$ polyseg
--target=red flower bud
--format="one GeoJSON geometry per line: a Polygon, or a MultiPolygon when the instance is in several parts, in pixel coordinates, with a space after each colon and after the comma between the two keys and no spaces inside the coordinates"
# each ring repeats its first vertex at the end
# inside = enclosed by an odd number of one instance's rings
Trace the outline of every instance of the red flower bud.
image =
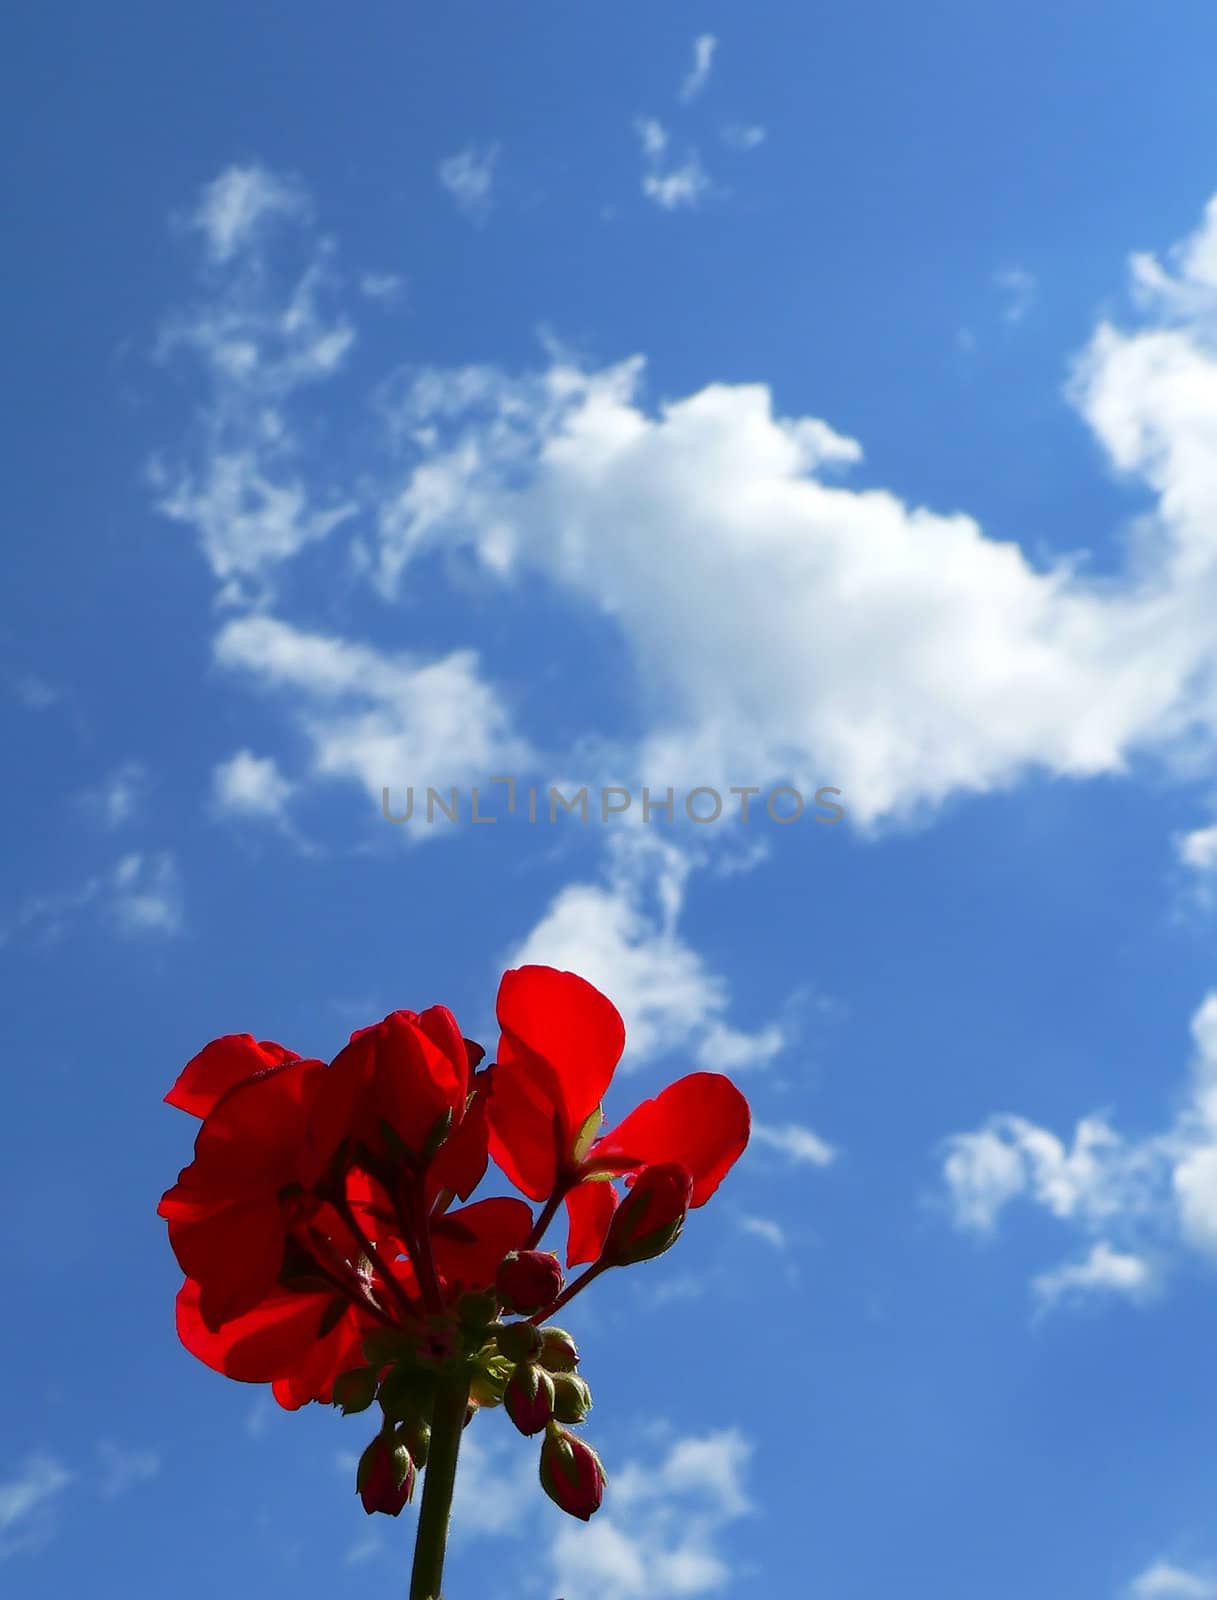
{"type": "Polygon", "coordinates": [[[497,1273],[496,1288],[500,1301],[507,1310],[526,1316],[539,1311],[557,1298],[563,1288],[563,1276],[556,1256],[549,1252],[533,1251],[513,1251],[506,1256],[497,1273]]]}
{"type": "Polygon", "coordinates": [[[374,1438],[361,1457],[357,1472],[357,1492],[368,1515],[379,1512],[396,1517],[412,1496],[416,1477],[415,1465],[407,1447],[396,1439],[380,1434],[374,1438]]]}
{"type": "Polygon", "coordinates": [[[553,1377],[535,1363],[528,1362],[515,1367],[505,1388],[503,1398],[504,1407],[515,1426],[526,1436],[532,1436],[541,1431],[550,1421],[553,1415],[555,1394],[553,1377]]]}
{"type": "Polygon", "coordinates": [[[563,1427],[552,1424],[542,1445],[540,1461],[540,1479],[545,1492],[564,1511],[585,1521],[600,1507],[607,1478],[603,1466],[596,1452],[582,1440],[563,1427]]]}
{"type": "Polygon", "coordinates": [[[694,1182],[686,1167],[675,1163],[659,1163],[643,1167],[612,1218],[601,1257],[607,1265],[623,1266],[651,1259],[666,1251],[680,1234],[691,1200],[694,1182]]]}

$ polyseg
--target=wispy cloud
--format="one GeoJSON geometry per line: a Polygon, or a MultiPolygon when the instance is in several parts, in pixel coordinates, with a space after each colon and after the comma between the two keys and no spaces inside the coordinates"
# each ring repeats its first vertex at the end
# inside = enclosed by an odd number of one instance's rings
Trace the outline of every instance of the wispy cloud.
{"type": "Polygon", "coordinates": [[[160,1453],[154,1450],[125,1448],[108,1441],[101,1441],[97,1447],[99,1462],[98,1490],[106,1499],[119,1497],[138,1485],[150,1480],[159,1474],[161,1467],[160,1453]]]}
{"type": "Polygon", "coordinates": [[[787,1243],[785,1229],[774,1219],[751,1216],[746,1216],[739,1219],[739,1226],[742,1231],[762,1239],[776,1250],[785,1251],[787,1243]]]}
{"type": "Polygon", "coordinates": [[[0,1561],[40,1548],[53,1535],[55,1507],[75,1475],[50,1455],[34,1455],[27,1459],[15,1476],[0,1482],[0,1561]]]}
{"type": "Polygon", "coordinates": [[[779,1126],[754,1123],[751,1132],[752,1142],[779,1151],[796,1163],[825,1168],[835,1161],[837,1153],[834,1147],[809,1128],[791,1123],[779,1126]]]}
{"type": "Polygon", "coordinates": [[[680,87],[679,98],[682,103],[689,103],[700,94],[708,82],[718,41],[714,35],[703,34],[694,39],[692,64],[680,87]]]}
{"type": "Polygon", "coordinates": [[[451,196],[462,213],[475,223],[486,222],[492,209],[495,172],[501,148],[495,143],[481,149],[471,146],[442,160],[437,169],[438,182],[451,196]]]}
{"type": "Polygon", "coordinates": [[[755,149],[767,139],[767,131],[764,126],[756,124],[730,123],[724,126],[721,131],[722,141],[727,147],[739,151],[749,151],[755,149]]]}
{"type": "Polygon", "coordinates": [[[300,184],[257,165],[233,166],[206,185],[188,223],[203,234],[209,260],[216,265],[225,265],[251,244],[267,222],[274,217],[307,217],[311,211],[308,199],[300,184]]]}
{"type": "Polygon", "coordinates": [[[1076,1303],[1098,1297],[1121,1297],[1134,1301],[1149,1299],[1157,1289],[1157,1278],[1151,1263],[1139,1255],[1114,1250],[1106,1241],[1097,1241],[1083,1260],[1064,1264],[1034,1277],[1031,1285],[1032,1293],[1043,1312],[1062,1304],[1076,1303]]]}
{"type": "Polygon", "coordinates": [[[1003,317],[1007,322],[1016,323],[1024,318],[1033,304],[1037,290],[1036,276],[1024,268],[1011,267],[998,271],[995,275],[995,283],[1003,297],[1003,317]]]}
{"type": "Polygon", "coordinates": [[[682,162],[670,158],[670,138],[666,129],[655,118],[641,117],[635,120],[635,130],[640,142],[644,165],[641,187],[647,198],[664,210],[694,209],[712,186],[695,149],[690,149],[682,162]]]}
{"type": "Polygon", "coordinates": [[[1187,1570],[1169,1562],[1159,1560],[1141,1574],[1129,1585],[1128,1594],[1131,1600],[1217,1600],[1217,1579],[1187,1570]]]}

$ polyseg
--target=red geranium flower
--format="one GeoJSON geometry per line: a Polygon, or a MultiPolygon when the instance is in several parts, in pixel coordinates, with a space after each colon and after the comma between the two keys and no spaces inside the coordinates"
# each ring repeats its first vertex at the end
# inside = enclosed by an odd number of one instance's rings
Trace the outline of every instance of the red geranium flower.
{"type": "Polygon", "coordinates": [[[618,1011],[606,997],[578,976],[539,965],[507,971],[499,990],[498,1015],[502,1031],[498,1060],[492,1071],[490,1152],[508,1177],[530,1198],[550,1202],[555,1194],[565,1197],[569,1219],[567,1266],[593,1260],[599,1255],[618,1199],[610,1177],[628,1175],[649,1164],[679,1164],[688,1170],[693,1184],[691,1206],[703,1205],[745,1148],[751,1127],[747,1101],[725,1076],[704,1072],[689,1074],[639,1106],[614,1129],[597,1139],[601,1100],[623,1051],[626,1032],[618,1011]]]}

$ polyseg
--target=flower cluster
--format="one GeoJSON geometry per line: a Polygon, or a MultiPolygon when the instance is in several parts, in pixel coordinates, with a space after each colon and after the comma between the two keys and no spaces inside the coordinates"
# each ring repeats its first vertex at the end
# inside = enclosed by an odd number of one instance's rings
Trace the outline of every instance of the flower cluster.
{"type": "Polygon", "coordinates": [[[383,1423],[360,1460],[356,1489],[367,1512],[400,1513],[428,1459],[438,1389],[455,1385],[466,1423],[478,1409],[500,1406],[522,1434],[541,1435],[540,1482],[561,1508],[586,1520],[600,1504],[606,1475],[596,1453],[574,1432],[592,1403],[572,1338],[547,1320],[602,1271],[654,1258],[674,1242],[689,1210],[705,1203],[745,1147],[749,1132],[748,1103],[726,1077],[700,1072],[683,1077],[605,1132],[602,1101],[625,1045],[624,1025],[612,1002],[577,975],[532,965],[505,973],[498,994],[499,1046],[492,1065],[444,1007],[396,1012],[357,1033],[329,1065],[243,1034],[216,1039],[188,1063],[165,1100],[201,1120],[193,1159],[158,1206],[185,1279],[176,1304],[182,1343],[206,1365],[239,1381],[270,1384],[279,1405],[294,1410],[313,1400],[356,1413],[379,1403],[383,1423]],[[567,1218],[565,1268],[585,1268],[567,1283],[557,1257],[538,1248],[562,1208],[567,1218]],[[471,1199],[492,1161],[523,1196],[471,1199]]]}

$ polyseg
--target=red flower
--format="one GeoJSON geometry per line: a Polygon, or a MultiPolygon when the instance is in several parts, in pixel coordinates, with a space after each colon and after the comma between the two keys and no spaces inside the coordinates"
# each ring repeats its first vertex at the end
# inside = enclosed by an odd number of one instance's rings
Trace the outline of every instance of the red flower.
{"type": "Polygon", "coordinates": [[[280,1065],[300,1059],[295,1053],[271,1041],[257,1042],[248,1033],[221,1037],[211,1042],[188,1063],[165,1098],[167,1104],[203,1119],[222,1096],[239,1082],[280,1065]]]}
{"type": "Polygon", "coordinates": [[[605,1175],[628,1175],[649,1164],[678,1164],[688,1170],[693,1182],[691,1206],[704,1205],[747,1144],[751,1120],[746,1100],[725,1076],[702,1072],[688,1075],[638,1107],[610,1132],[594,1140],[599,1103],[624,1048],[624,1024],[612,1003],[580,977],[544,966],[528,966],[505,973],[499,990],[498,1015],[502,1031],[498,1061],[492,1069],[490,1153],[509,1178],[531,1199],[548,1201],[555,1192],[565,1195],[569,1219],[567,1267],[598,1257],[619,1197],[605,1175]]]}
{"type": "Polygon", "coordinates": [[[255,1307],[278,1283],[288,1235],[318,1208],[305,1183],[319,1156],[309,1137],[311,1109],[326,1072],[322,1063],[293,1058],[281,1065],[266,1065],[220,1092],[222,1078],[261,1047],[224,1040],[195,1058],[171,1093],[200,1107],[217,1092],[197,1137],[194,1160],[162,1198],[157,1212],[168,1221],[170,1242],[185,1274],[199,1284],[201,1316],[212,1331],[255,1307]]]}
{"type": "Polygon", "coordinates": [[[452,1014],[440,1005],[419,1013],[397,1010],[375,1025],[356,1031],[330,1066],[314,1112],[314,1128],[319,1149],[334,1150],[345,1138],[358,1159],[368,1159],[374,1167],[391,1164],[404,1154],[417,1172],[434,1160],[446,1139],[450,1145],[443,1171],[444,1186],[465,1199],[480,1180],[487,1164],[484,1110],[479,1106],[462,1139],[457,1132],[466,1118],[471,1072],[482,1054],[481,1047],[464,1040],[452,1014]]]}
{"type": "Polygon", "coordinates": [[[625,1045],[625,1026],[612,1003],[583,978],[547,967],[528,966],[504,973],[498,994],[497,1013],[502,1031],[496,1064],[492,1071],[491,1154],[512,1182],[534,1201],[547,1200],[559,1181],[574,1171],[578,1135],[599,1106],[625,1045]]]}
{"type": "Polygon", "coordinates": [[[296,1409],[314,1399],[329,1404],[334,1382],[341,1373],[362,1362],[361,1339],[376,1325],[336,1294],[276,1291],[252,1310],[228,1321],[218,1333],[208,1328],[201,1315],[199,1285],[188,1279],[177,1296],[177,1329],[184,1347],[210,1368],[233,1379],[251,1383],[273,1383],[275,1398],[287,1409],[296,1409]]]}

